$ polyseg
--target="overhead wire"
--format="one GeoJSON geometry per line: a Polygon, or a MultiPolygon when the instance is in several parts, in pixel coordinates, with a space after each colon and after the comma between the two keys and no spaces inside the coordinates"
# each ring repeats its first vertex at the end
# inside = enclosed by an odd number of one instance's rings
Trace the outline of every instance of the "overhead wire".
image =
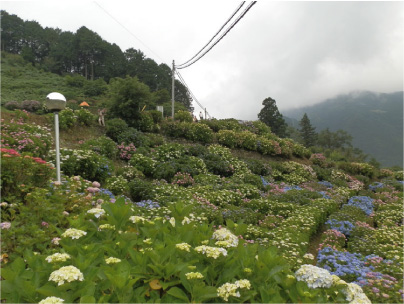
{"type": "Polygon", "coordinates": [[[186,87],[192,98],[200,107],[201,109],[205,111],[206,115],[210,117],[208,118],[212,118],[210,114],[206,111],[206,109],[198,100],[189,88],[189,87],[186,83],[181,74],[176,70],[176,73],[179,78],[180,82],[186,87]]]}
{"type": "Polygon", "coordinates": [[[228,20],[224,23],[214,36],[210,39],[208,43],[204,46],[191,58],[187,61],[182,64],[178,65],[179,66],[184,65],[188,63],[192,60],[204,50],[212,41],[233,18],[242,7],[245,3],[245,1],[244,1],[240,3],[240,4],[237,8],[232,14],[228,20]]]}
{"type": "Polygon", "coordinates": [[[190,66],[198,61],[203,57],[215,46],[227,35],[230,31],[245,15],[252,7],[252,6],[256,4],[257,1],[252,1],[247,7],[237,18],[216,41],[216,42],[209,47],[206,51],[197,58],[191,62],[187,64],[181,64],[175,67],[178,69],[183,69],[190,66]]]}
{"type": "Polygon", "coordinates": [[[140,39],[135,35],[125,26],[105,9],[98,3],[95,1],[93,2],[102,10],[111,18],[123,28],[133,37],[137,40],[143,45],[151,52],[155,55],[163,62],[166,62],[160,56],[149,47],[140,39]]]}

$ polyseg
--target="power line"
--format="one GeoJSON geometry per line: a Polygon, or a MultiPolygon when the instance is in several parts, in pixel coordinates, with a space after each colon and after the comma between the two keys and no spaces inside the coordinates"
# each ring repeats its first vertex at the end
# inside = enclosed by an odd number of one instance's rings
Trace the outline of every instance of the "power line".
{"type": "Polygon", "coordinates": [[[212,41],[222,30],[230,21],[236,14],[241,8],[244,5],[245,1],[243,1],[238,7],[234,13],[231,16],[222,26],[216,34],[210,39],[208,43],[191,58],[187,61],[182,64],[178,65],[179,66],[184,65],[191,61],[192,60],[204,50],[212,41]]]}
{"type": "Polygon", "coordinates": [[[141,40],[137,37],[126,27],[113,16],[98,3],[95,1],[93,2],[102,10],[111,18],[123,28],[133,37],[137,40],[143,45],[150,51],[155,55],[163,62],[166,62],[161,57],[150,48],[141,40]]]}
{"type": "Polygon", "coordinates": [[[237,18],[230,26],[220,37],[216,42],[212,45],[202,54],[197,58],[190,63],[186,64],[181,64],[183,65],[175,66],[179,69],[182,69],[190,66],[201,59],[203,57],[216,45],[227,35],[230,31],[245,15],[251,8],[252,6],[256,4],[257,1],[252,1],[248,6],[237,18]]]}
{"type": "Polygon", "coordinates": [[[205,111],[206,115],[207,115],[211,118],[212,118],[210,114],[207,112],[205,107],[200,103],[192,92],[189,88],[185,81],[180,73],[177,70],[175,71],[179,78],[181,83],[186,87],[188,91],[191,95],[192,99],[201,107],[201,109],[205,111]]]}

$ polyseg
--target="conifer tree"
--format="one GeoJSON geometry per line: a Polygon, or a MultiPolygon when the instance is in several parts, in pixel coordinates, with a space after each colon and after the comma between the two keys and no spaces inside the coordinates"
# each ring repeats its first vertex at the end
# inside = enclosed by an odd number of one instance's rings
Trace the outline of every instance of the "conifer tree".
{"type": "Polygon", "coordinates": [[[317,135],[315,131],[315,127],[312,126],[310,121],[306,113],[305,113],[303,117],[299,122],[300,128],[299,132],[302,140],[302,142],[306,147],[310,147],[315,145],[317,141],[317,135]]]}
{"type": "Polygon", "coordinates": [[[258,115],[258,119],[270,127],[272,132],[276,134],[277,136],[282,137],[287,137],[287,125],[282,115],[277,108],[276,101],[268,96],[262,103],[263,107],[258,115]]]}

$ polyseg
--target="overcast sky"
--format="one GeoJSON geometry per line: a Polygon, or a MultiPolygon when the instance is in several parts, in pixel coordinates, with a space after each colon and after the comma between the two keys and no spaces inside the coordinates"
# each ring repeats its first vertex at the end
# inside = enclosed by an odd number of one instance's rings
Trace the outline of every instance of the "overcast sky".
{"type": "MultiPolygon", "coordinates": [[[[378,92],[403,91],[404,2],[286,2],[258,1],[238,24],[204,57],[193,65],[180,71],[191,91],[213,117],[256,120],[264,99],[268,97],[275,99],[280,111],[302,106],[314,104],[337,95],[359,90],[368,90],[378,92]]],[[[106,41],[117,44],[124,51],[131,47],[139,49],[158,63],[164,62],[170,66],[174,59],[177,65],[183,63],[195,55],[219,29],[242,1],[182,1],[176,0],[160,1],[79,1],[48,1],[0,1],[1,8],[26,20],[36,20],[44,27],[51,27],[74,32],[83,25],[96,32],[106,41]]],[[[196,113],[200,111],[199,106],[194,103],[196,113]]]]}

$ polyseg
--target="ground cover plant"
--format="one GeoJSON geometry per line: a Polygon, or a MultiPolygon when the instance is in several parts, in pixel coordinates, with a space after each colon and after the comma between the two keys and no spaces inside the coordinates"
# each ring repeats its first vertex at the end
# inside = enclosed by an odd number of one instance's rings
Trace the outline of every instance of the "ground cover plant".
{"type": "Polygon", "coordinates": [[[20,132],[29,139],[30,134],[21,130],[41,130],[27,121],[15,124],[13,120],[3,122],[2,138],[1,215],[2,248],[1,263],[1,297],[3,301],[17,303],[68,303],[211,302],[318,303],[394,303],[402,301],[403,251],[402,231],[403,215],[403,193],[402,172],[376,169],[368,165],[328,161],[323,155],[311,155],[308,149],[289,140],[279,139],[260,123],[240,123],[235,120],[191,122],[183,112],[180,122],[160,122],[161,135],[128,130],[127,125],[116,119],[107,123],[105,137],[95,136],[75,149],[62,148],[62,183],[54,182],[54,153],[47,135],[39,133],[45,140],[38,141],[42,154],[34,154],[37,150],[14,144],[9,132],[20,132]],[[242,151],[249,151],[249,157],[238,157],[242,151]],[[185,124],[204,126],[184,129],[185,124]]]}

